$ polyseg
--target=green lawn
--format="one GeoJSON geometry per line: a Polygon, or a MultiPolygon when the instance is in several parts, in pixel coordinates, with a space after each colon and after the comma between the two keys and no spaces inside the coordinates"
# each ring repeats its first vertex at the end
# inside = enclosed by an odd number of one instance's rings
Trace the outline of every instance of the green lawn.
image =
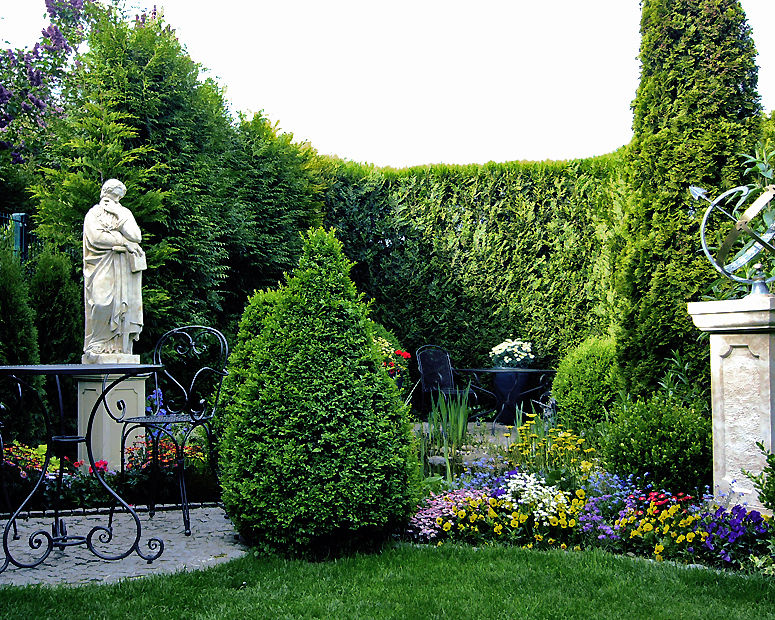
{"type": "Polygon", "coordinates": [[[79,618],[359,618],[667,618],[750,619],[775,618],[775,579],[654,563],[645,560],[614,556],[598,551],[572,552],[538,552],[511,548],[423,547],[399,546],[378,555],[358,556],[320,563],[248,557],[204,571],[154,577],[105,586],[0,588],[0,618],[79,618]]]}

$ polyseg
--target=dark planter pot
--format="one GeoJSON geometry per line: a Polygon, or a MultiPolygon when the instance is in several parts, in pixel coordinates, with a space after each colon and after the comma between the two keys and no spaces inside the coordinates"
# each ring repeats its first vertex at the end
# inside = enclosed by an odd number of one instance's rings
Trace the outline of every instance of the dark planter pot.
{"type": "Polygon", "coordinates": [[[525,412],[532,411],[530,400],[536,378],[535,373],[525,372],[518,368],[504,368],[493,374],[493,388],[499,404],[499,409],[497,421],[506,424],[516,424],[516,412],[518,408],[525,412]]]}

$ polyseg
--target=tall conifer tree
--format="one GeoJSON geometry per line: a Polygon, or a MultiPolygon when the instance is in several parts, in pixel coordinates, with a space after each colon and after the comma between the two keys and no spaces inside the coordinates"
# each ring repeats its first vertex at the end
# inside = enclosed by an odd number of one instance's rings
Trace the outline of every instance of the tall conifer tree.
{"type": "Polygon", "coordinates": [[[621,259],[617,288],[626,303],[619,321],[619,357],[631,388],[641,392],[659,381],[672,350],[680,350],[696,359],[706,356],[706,343],[697,343],[697,333],[686,310],[686,301],[698,300],[715,276],[701,251],[698,229],[700,213],[694,211],[687,188],[691,184],[701,185],[713,194],[741,183],[741,152],[750,152],[757,137],[760,116],[755,49],[744,13],[738,0],[642,0],[641,35],[641,78],[634,105],[634,137],[629,149],[629,170],[632,189],[628,212],[628,232],[633,241],[621,259]]]}

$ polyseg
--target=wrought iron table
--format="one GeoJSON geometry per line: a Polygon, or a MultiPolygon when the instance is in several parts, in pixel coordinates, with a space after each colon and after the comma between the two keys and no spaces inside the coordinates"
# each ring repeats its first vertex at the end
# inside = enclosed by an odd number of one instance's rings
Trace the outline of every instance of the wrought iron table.
{"type": "Polygon", "coordinates": [[[516,410],[518,406],[522,409],[526,401],[530,400],[538,402],[539,398],[550,388],[546,385],[548,378],[556,371],[548,369],[518,368],[508,367],[489,367],[487,368],[470,368],[454,369],[458,372],[470,373],[476,375],[484,373],[493,375],[493,386],[497,401],[496,406],[497,413],[493,421],[493,425],[500,419],[509,419],[516,416],[516,410]]]}
{"type": "Polygon", "coordinates": [[[164,368],[161,364],[44,364],[34,365],[0,366],[0,380],[9,380],[21,407],[26,394],[31,394],[41,408],[46,425],[47,442],[45,458],[40,475],[32,490],[6,522],[2,539],[5,558],[0,565],[0,573],[11,563],[21,568],[34,567],[45,561],[54,547],[61,549],[69,546],[85,544],[91,552],[102,559],[111,560],[123,559],[134,552],[149,563],[161,556],[164,549],[163,540],[152,538],[147,541],[148,554],[140,550],[141,524],[136,511],[108,485],[95,461],[92,444],[92,433],[95,417],[101,409],[114,420],[120,423],[125,413],[123,401],[118,401],[115,412],[110,406],[107,398],[113,388],[130,377],[152,374],[164,368]],[[64,519],[59,516],[58,498],[62,482],[62,466],[59,471],[57,492],[54,501],[52,532],[37,529],[28,536],[29,558],[15,555],[9,544],[9,535],[13,529],[13,540],[18,540],[18,518],[35,495],[44,490],[48,467],[52,458],[81,443],[85,444],[92,472],[115,506],[121,505],[131,515],[134,525],[133,539],[126,549],[113,553],[105,549],[114,540],[113,510],[106,526],[97,525],[84,535],[68,534],[64,519]],[[85,435],[67,434],[65,430],[65,410],[61,383],[62,377],[102,376],[102,391],[91,410],[85,435]],[[58,419],[55,423],[47,406],[33,383],[37,375],[54,379],[58,401],[58,419]],[[42,548],[37,557],[33,552],[42,548]]]}

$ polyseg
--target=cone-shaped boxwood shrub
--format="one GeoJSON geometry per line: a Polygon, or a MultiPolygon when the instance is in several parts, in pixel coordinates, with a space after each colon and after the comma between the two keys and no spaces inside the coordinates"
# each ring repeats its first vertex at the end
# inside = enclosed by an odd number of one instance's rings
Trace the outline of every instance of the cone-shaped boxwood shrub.
{"type": "Polygon", "coordinates": [[[276,294],[257,293],[245,313],[256,321],[252,327],[243,319],[237,350],[244,344],[246,350],[229,364],[235,377],[227,386],[226,428],[221,443],[223,503],[239,532],[250,543],[268,552],[313,557],[336,555],[373,546],[404,526],[411,510],[409,474],[412,467],[411,432],[406,408],[402,405],[393,382],[381,367],[367,308],[348,275],[352,264],[343,256],[341,245],[332,232],[317,229],[307,234],[298,268],[276,294]]]}

